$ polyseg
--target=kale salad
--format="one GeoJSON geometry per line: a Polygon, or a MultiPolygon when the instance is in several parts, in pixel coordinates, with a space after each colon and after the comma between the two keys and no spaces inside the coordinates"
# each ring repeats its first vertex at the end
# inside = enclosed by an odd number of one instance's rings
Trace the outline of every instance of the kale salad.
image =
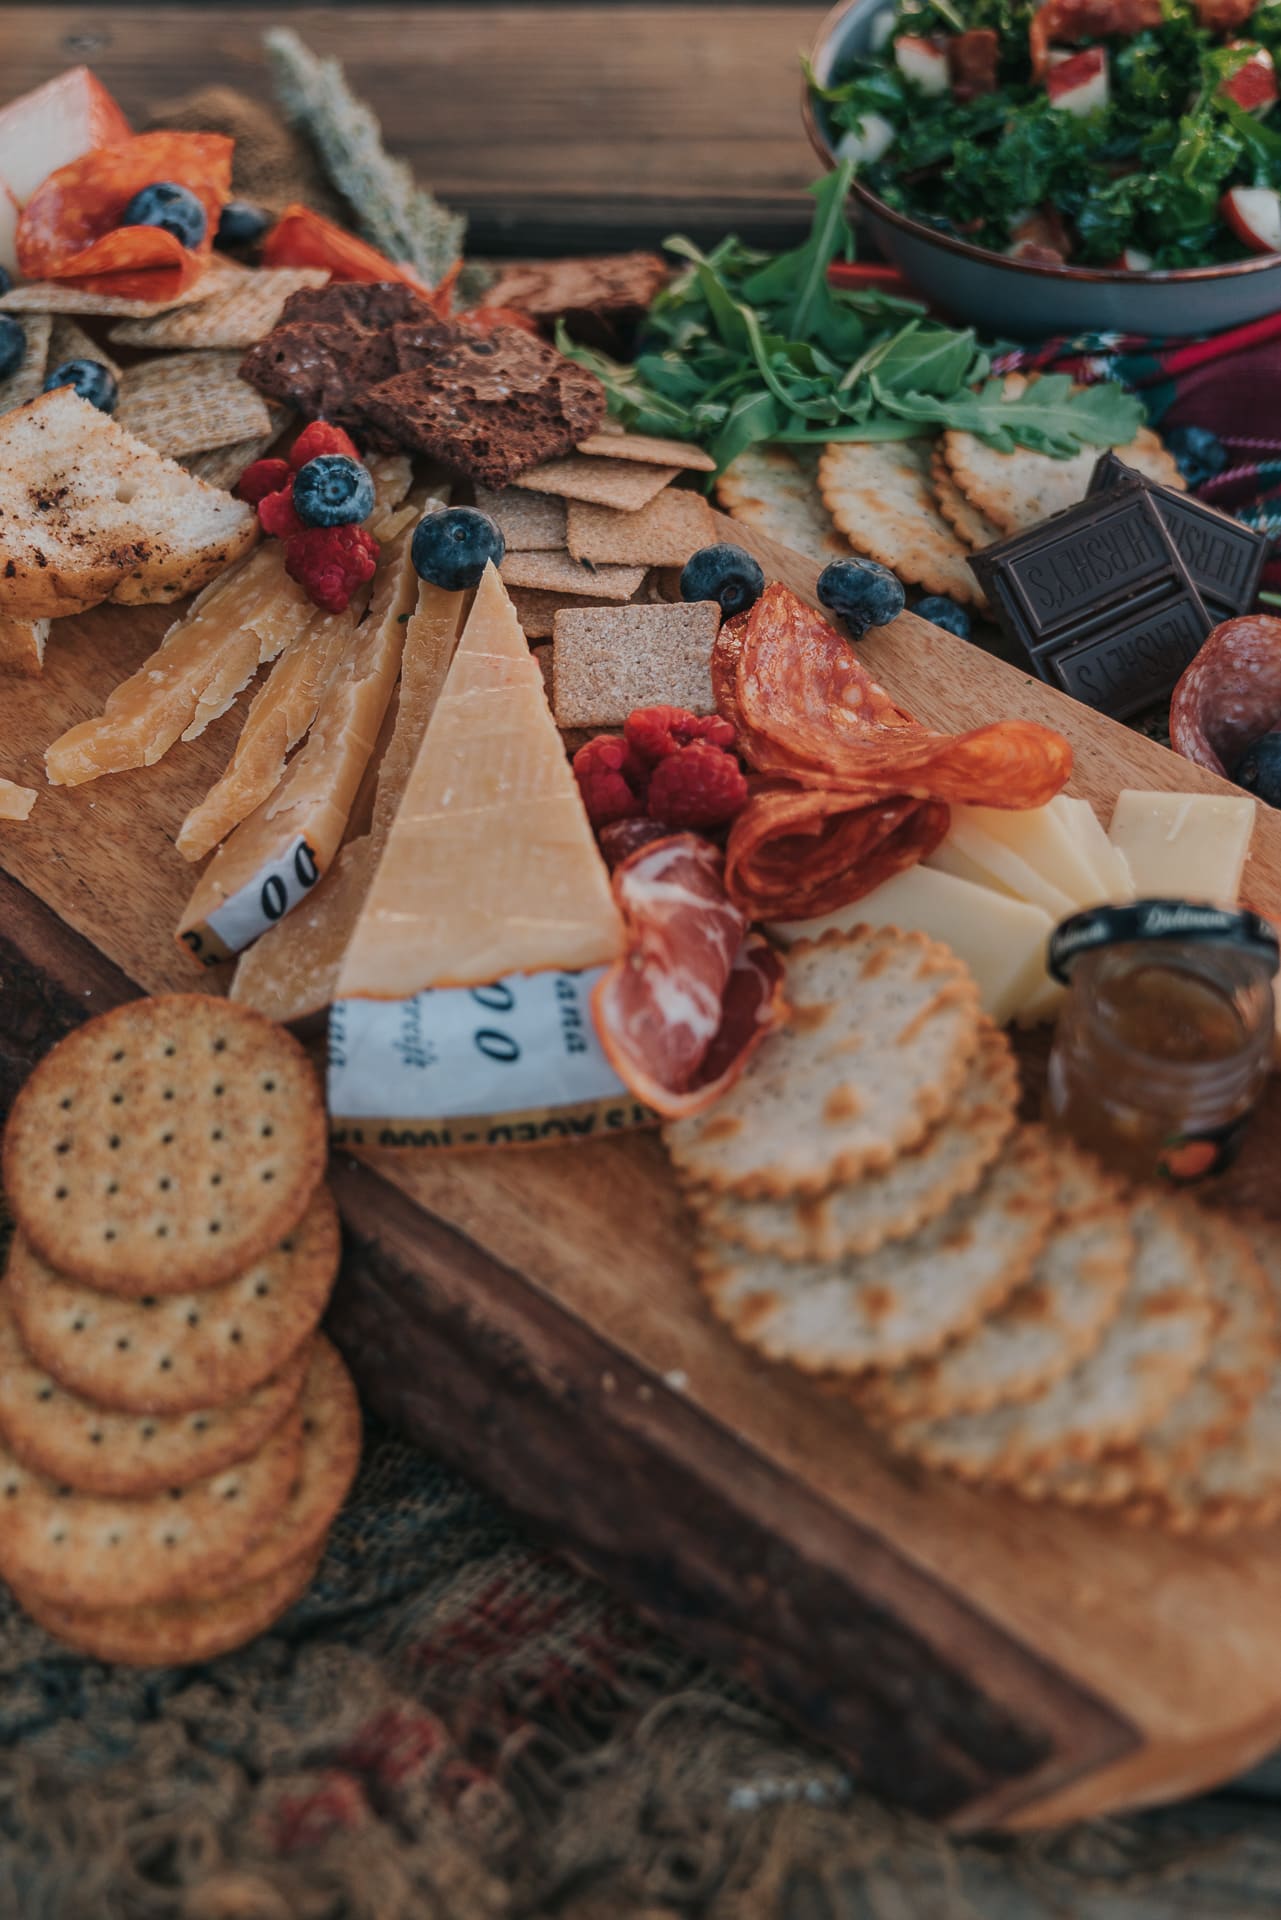
{"type": "Polygon", "coordinates": [[[1045,0],[899,0],[875,19],[868,52],[844,60],[829,86],[813,85],[839,155],[854,161],[860,182],[890,207],[973,244],[1024,259],[1143,270],[1203,266],[1281,250],[1281,121],[1273,56],[1281,57],[1281,0],[1045,0]]]}

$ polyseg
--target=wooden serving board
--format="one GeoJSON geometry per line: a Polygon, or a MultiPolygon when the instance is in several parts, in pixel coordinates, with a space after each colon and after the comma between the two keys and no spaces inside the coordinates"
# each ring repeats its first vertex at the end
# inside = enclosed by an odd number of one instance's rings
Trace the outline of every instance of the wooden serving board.
{"type": "MultiPolygon", "coordinates": [[[[1281,1739],[1281,1530],[1203,1546],[969,1489],[892,1463],[844,1408],[742,1350],[704,1313],[688,1271],[688,1224],[656,1135],[574,1147],[419,1158],[372,1152],[337,1158],[332,1172],[348,1234],[348,1259],[331,1320],[371,1404],[408,1433],[482,1481],[655,1620],[745,1678],[813,1734],[836,1747],[875,1790],[961,1829],[1038,1825],[1194,1792],[1253,1762],[1281,1739]]],[[[28,825],[0,827],[0,1107],[41,1052],[79,1019],[135,992],[226,985],[194,969],[171,935],[193,876],[171,846],[178,821],[224,766],[239,721],[231,714],[154,769],[42,796],[28,825]]],[[[1059,725],[1077,748],[1074,790],[1107,810],[1122,785],[1216,790],[1225,784],[956,639],[907,616],[860,648],[873,672],[922,720],[955,728],[1014,713],[1059,725]]],[[[156,644],[166,612],[112,609],[57,627],[44,680],[4,683],[0,696],[0,774],[39,785],[42,747],[67,725],[98,710],[112,685],[156,644]]],[[[1229,1199],[1272,1205],[1281,1100],[1275,1078],[1268,1109],[1232,1182],[1229,1199]]],[[[1281,915],[1281,816],[1261,808],[1245,889],[1258,908],[1281,915]]],[[[813,567],[754,539],[768,572],[813,597],[813,567]]],[[[1045,1047],[1028,1047],[1030,1079],[1045,1047]]]]}

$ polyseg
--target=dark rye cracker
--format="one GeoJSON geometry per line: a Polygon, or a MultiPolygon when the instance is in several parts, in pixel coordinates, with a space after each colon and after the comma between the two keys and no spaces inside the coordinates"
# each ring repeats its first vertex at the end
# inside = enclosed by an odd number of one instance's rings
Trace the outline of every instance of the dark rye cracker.
{"type": "Polygon", "coordinates": [[[302,414],[305,419],[323,418],[357,433],[361,426],[360,400],[367,388],[403,370],[409,350],[428,351],[431,343],[449,340],[453,330],[407,287],[391,284],[343,283],[297,291],[286,301],[279,324],[241,359],[240,376],[261,394],[302,414]]]}
{"type": "Polygon", "coordinates": [[[39,1065],[14,1102],[4,1139],[3,1184],[14,1219],[35,1250],[61,1273],[128,1297],[180,1292],[232,1279],[277,1244],[298,1224],[324,1173],[327,1123],[316,1073],[298,1041],[248,1009],[193,993],[130,1002],[70,1033],[39,1065]]]}
{"type": "Polygon", "coordinates": [[[341,1255],[337,1211],[326,1189],[316,1193],[301,1223],[233,1281],[187,1293],[122,1299],[61,1276],[40,1260],[20,1234],[14,1240],[5,1287],[25,1348],[59,1383],[94,1403],[132,1414],[182,1414],[240,1399],[288,1364],[314,1331],[328,1303],[341,1255]]]}

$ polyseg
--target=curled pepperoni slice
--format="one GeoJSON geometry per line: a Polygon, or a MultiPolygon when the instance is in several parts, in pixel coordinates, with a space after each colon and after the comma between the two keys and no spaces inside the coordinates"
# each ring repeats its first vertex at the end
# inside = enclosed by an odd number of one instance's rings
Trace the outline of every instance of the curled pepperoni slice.
{"type": "Polygon", "coordinates": [[[787,781],[760,783],[730,832],[726,858],[726,884],[731,900],[751,919],[774,921],[816,918],[853,902],[930,854],[946,836],[951,813],[945,804],[902,796],[861,802],[842,792],[798,787],[787,781]]]}
{"type": "Polygon", "coordinates": [[[337,282],[405,283],[443,314],[448,314],[452,303],[452,289],[462,262],[456,263],[434,290],[406,264],[391,261],[374,247],[302,204],[287,205],[263,244],[263,261],[268,267],[326,267],[337,282]]]}
{"type": "Polygon", "coordinates": [[[614,870],[614,893],[627,929],[627,950],[598,983],[591,1000],[594,1023],[609,1062],[636,1097],[667,1117],[696,1112],[711,1104],[738,1075],[753,1050],[780,1021],[782,968],[771,948],[759,936],[745,941],[746,922],[725,894],[720,852],[694,835],[682,833],[641,848],[614,870]]]}
{"type": "MultiPolygon", "coordinates": [[[[25,278],[89,281],[96,290],[133,295],[140,275],[162,274],[166,284],[156,289],[159,298],[185,289],[198,277],[210,252],[223,205],[230,196],[233,141],[223,135],[164,131],[139,135],[93,151],[52,173],[35,192],[20,215],[16,239],[18,264],[25,278]],[[153,226],[120,226],[124,210],[137,191],[161,180],[185,186],[200,199],[206,214],[206,234],[197,248],[186,248],[175,236],[153,226]]],[[[142,279],[142,294],[148,297],[152,283],[142,279]]]]}
{"type": "Polygon", "coordinates": [[[1170,708],[1170,738],[1176,752],[1219,775],[1227,775],[1254,740],[1281,724],[1281,618],[1260,614],[1238,616],[1215,627],[1175,687],[1170,708]]]}

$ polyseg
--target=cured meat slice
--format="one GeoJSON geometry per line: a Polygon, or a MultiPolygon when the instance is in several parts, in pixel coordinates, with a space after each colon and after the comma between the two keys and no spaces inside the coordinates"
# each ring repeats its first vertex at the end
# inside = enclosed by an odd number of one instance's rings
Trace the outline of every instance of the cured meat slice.
{"type": "Polygon", "coordinates": [[[16,240],[18,263],[24,278],[89,280],[95,290],[133,297],[164,299],[184,292],[199,277],[210,254],[223,206],[230,196],[233,141],[221,134],[158,132],[135,136],[89,153],[49,175],[20,214],[16,240]],[[161,180],[185,186],[201,201],[206,213],[206,233],[197,247],[189,248],[160,227],[120,225],[126,205],[141,188],[161,180]]]}
{"type": "Polygon", "coordinates": [[[943,841],[951,820],[947,805],[903,796],[861,802],[840,791],[799,788],[788,782],[767,782],[760,785],[730,831],[726,860],[726,885],[731,899],[749,918],[773,921],[819,918],[851,903],[927,857],[943,841]]]}
{"type": "Polygon", "coordinates": [[[641,848],[616,868],[612,888],[626,928],[626,950],[596,985],[592,999],[593,1022],[609,1062],[636,1097],[666,1117],[695,1113],[710,1105],[741,1071],[753,1050],[781,1020],[781,963],[759,935],[745,941],[746,921],[725,895],[721,854],[707,841],[682,833],[641,848]]]}
{"type": "MultiPolygon", "coordinates": [[[[1159,26],[1163,18],[1162,0],[1048,0],[1033,17],[1029,31],[1029,46],[1033,70],[1038,78],[1043,78],[1049,63],[1051,43],[1076,45],[1084,41],[1114,36],[1131,37],[1143,30],[1159,26]]],[[[1238,5],[1238,0],[1200,0],[1202,5],[1238,5]]],[[[1247,5],[1245,18],[1251,9],[1247,5]]]]}
{"type": "Polygon", "coordinates": [[[458,268],[456,264],[434,290],[406,264],[391,261],[372,246],[302,204],[287,205],[263,244],[263,261],[270,267],[319,267],[327,269],[335,282],[404,283],[429,302],[442,314],[448,314],[458,268]]]}
{"type": "Polygon", "coordinates": [[[1235,32],[1245,25],[1255,11],[1257,0],[1194,0],[1194,8],[1200,25],[1213,33],[1235,32]]]}
{"type": "Polygon", "coordinates": [[[997,89],[999,37],[993,28],[977,28],[947,37],[947,53],[952,95],[959,102],[967,102],[981,95],[992,93],[997,89]]]}
{"type": "Polygon", "coordinates": [[[1256,738],[1281,724],[1281,617],[1250,613],[1226,621],[1213,630],[1173,690],[1170,713],[1170,738],[1176,752],[1219,775],[1226,775],[1256,738]]]}

